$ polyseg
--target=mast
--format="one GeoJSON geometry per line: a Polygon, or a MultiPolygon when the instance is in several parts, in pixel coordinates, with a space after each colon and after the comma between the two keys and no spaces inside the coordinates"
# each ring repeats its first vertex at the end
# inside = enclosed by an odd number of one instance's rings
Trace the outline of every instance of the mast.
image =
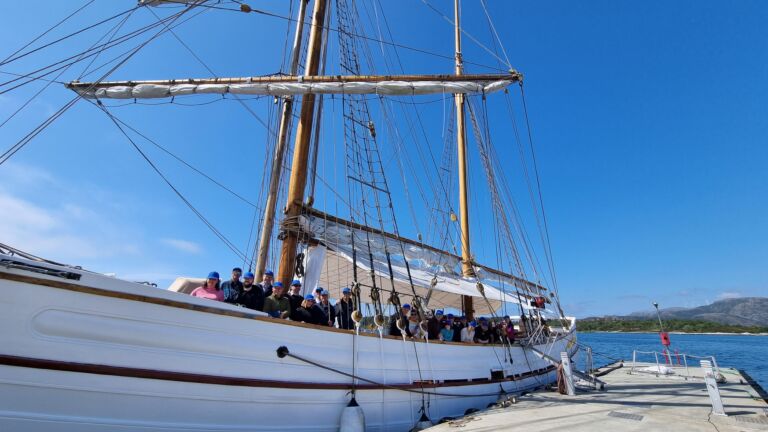
{"type": "MultiPolygon", "coordinates": [[[[299,122],[297,126],[290,180],[285,215],[286,220],[290,223],[300,215],[307,176],[308,158],[313,119],[315,100],[315,94],[306,94],[302,100],[299,122]]],[[[305,70],[305,75],[317,75],[322,42],[322,37],[326,7],[326,0],[316,0],[313,9],[312,23],[305,70]]],[[[294,273],[296,249],[298,241],[297,232],[288,230],[282,244],[277,279],[287,286],[290,282],[294,273]]]]}
{"type": "MultiPolygon", "coordinates": [[[[260,281],[264,274],[272,235],[284,155],[287,147],[288,132],[293,114],[293,96],[283,97],[283,108],[279,127],[278,140],[274,152],[269,188],[264,211],[264,222],[262,228],[255,270],[256,281],[260,281]]],[[[301,45],[306,7],[309,0],[299,0],[299,8],[294,41],[292,49],[290,69],[290,75],[296,75],[298,70],[299,52],[301,45]]]]}
{"type": "MultiPolygon", "coordinates": [[[[474,275],[472,263],[470,243],[467,178],[466,137],[465,115],[464,110],[465,98],[464,94],[454,94],[457,114],[457,135],[460,215],[462,252],[462,273],[466,278],[474,275]]],[[[454,0],[455,30],[455,75],[460,77],[463,73],[463,65],[461,47],[460,9],[459,0],[454,0]]],[[[469,296],[462,296],[462,308],[466,316],[471,320],[473,316],[473,298],[469,296]]]]}

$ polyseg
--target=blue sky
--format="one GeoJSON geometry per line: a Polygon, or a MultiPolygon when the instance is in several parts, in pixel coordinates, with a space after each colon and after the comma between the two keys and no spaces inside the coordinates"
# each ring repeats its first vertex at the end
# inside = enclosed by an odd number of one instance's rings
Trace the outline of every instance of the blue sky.
{"type": "MultiPolygon", "coordinates": [[[[646,310],[654,299],[664,306],[695,306],[726,297],[768,294],[768,200],[767,147],[768,43],[762,30],[768,7],[764,2],[634,2],[488,1],[489,12],[513,66],[525,74],[526,95],[560,292],[567,313],[583,316],[646,310]]],[[[167,283],[177,275],[202,275],[213,269],[224,271],[241,262],[209,232],[145,164],[105,116],[88,103],[82,101],[0,168],[0,241],[43,256],[132,279],[167,283]]],[[[212,104],[199,106],[133,104],[111,108],[111,112],[251,201],[259,202],[266,139],[265,128],[235,101],[201,96],[183,102],[212,104]]],[[[177,34],[220,76],[263,75],[279,71],[288,22],[261,15],[209,10],[177,28],[177,34]]],[[[144,142],[142,147],[196,206],[239,247],[247,251],[254,208],[218,188],[144,142]]],[[[395,42],[451,58],[452,28],[422,1],[382,1],[387,23],[379,16],[382,35],[390,26],[395,42]]],[[[147,79],[210,76],[209,72],[168,33],[154,41],[112,75],[111,79],[147,79]]],[[[22,2],[0,3],[1,59],[86,2],[41,2],[33,10],[22,2]]],[[[4,151],[73,96],[55,83],[0,130],[0,147],[4,151]]],[[[504,104],[489,101],[489,122],[516,201],[525,209],[527,197],[504,104]]],[[[92,44],[110,28],[102,27],[0,68],[0,72],[23,73],[56,61],[92,44]]],[[[441,156],[446,111],[451,109],[450,100],[432,97],[419,107],[434,155],[441,156]]],[[[47,41],[134,6],[134,2],[97,1],[42,41],[47,41]]],[[[407,73],[451,73],[452,60],[400,48],[396,50],[407,73]]],[[[493,52],[494,41],[479,2],[465,2],[465,30],[493,52]]],[[[487,211],[478,211],[472,224],[476,254],[486,263],[493,258],[487,211]]],[[[45,84],[35,83],[0,95],[0,123],[45,84]]],[[[412,237],[426,227],[415,227],[430,211],[417,208],[414,225],[403,192],[393,193],[402,232],[412,237]]],[[[320,161],[321,176],[338,186],[342,147],[329,144],[320,161]]],[[[464,38],[468,72],[488,72],[474,63],[499,67],[497,60],[480,46],[464,38]]],[[[324,142],[338,142],[340,104],[329,103],[323,127],[324,142]]],[[[373,110],[385,157],[394,151],[380,111],[373,110]]],[[[157,21],[147,9],[132,14],[121,32],[157,21]]],[[[429,173],[406,168],[412,200],[429,173]]],[[[271,104],[263,100],[244,101],[262,119],[269,120],[271,104]]],[[[251,5],[282,15],[288,14],[287,2],[271,1],[251,5]]],[[[343,213],[327,191],[318,192],[318,207],[343,213]]],[[[484,180],[477,154],[470,156],[473,186],[484,180]]],[[[363,20],[376,22],[370,6],[381,2],[359,2],[363,20]]],[[[375,43],[369,46],[379,73],[387,69],[375,43]]],[[[87,61],[68,70],[59,80],[78,79],[87,61]]],[[[488,193],[479,191],[470,198],[479,209],[488,202],[488,193]]],[[[390,164],[393,190],[401,190],[403,179],[390,164]]],[[[429,4],[451,16],[450,2],[432,0],[429,4]]],[[[96,66],[129,47],[99,56],[96,66]]],[[[161,9],[154,12],[163,17],[179,9],[161,9]]],[[[512,91],[512,102],[519,108],[519,92],[512,91]]],[[[420,161],[407,146],[413,165],[420,161]]],[[[12,76],[0,74],[3,83],[12,76]]]]}

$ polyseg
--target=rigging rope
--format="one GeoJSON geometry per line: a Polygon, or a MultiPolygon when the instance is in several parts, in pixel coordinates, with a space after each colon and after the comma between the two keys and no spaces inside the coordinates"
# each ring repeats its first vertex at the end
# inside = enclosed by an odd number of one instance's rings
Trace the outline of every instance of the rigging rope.
{"type": "MultiPolygon", "coordinates": [[[[0,166],[8,160],[57,119],[83,97],[78,94],[45,120],[7,150],[0,156],[0,166]]],[[[166,31],[162,30],[150,38],[133,49],[126,57],[104,74],[90,86],[85,90],[88,91],[116,70],[131,58],[150,42],[161,35],[166,31]]],[[[192,7],[185,8],[182,12],[174,15],[174,21],[189,11],[192,7]]]]}
{"type": "MultiPolygon", "coordinates": [[[[322,364],[301,356],[291,353],[286,346],[282,346],[277,349],[277,354],[279,358],[289,357],[316,367],[351,378],[381,387],[381,388],[419,394],[423,395],[457,397],[472,397],[495,396],[503,395],[507,393],[502,387],[500,392],[471,394],[453,393],[445,393],[434,391],[428,391],[423,388],[424,383],[420,383],[423,389],[412,389],[390,385],[369,379],[334,368],[322,364]]],[[[516,380],[508,378],[510,383],[516,380]]]]}
{"type": "Polygon", "coordinates": [[[131,13],[141,7],[141,4],[105,19],[94,24],[79,30],[39,47],[25,53],[17,56],[18,53],[32,44],[67,20],[86,6],[87,6],[94,1],[92,0],[90,2],[73,13],[55,25],[9,56],[2,61],[0,61],[0,67],[8,64],[27,56],[35,52],[39,51],[90,29],[98,26],[128,13],[131,13]]]}
{"type": "MultiPolygon", "coordinates": [[[[139,36],[159,26],[159,23],[154,23],[135,30],[124,35],[107,43],[95,46],[86,50],[56,62],[0,84],[0,87],[6,86],[25,78],[31,78],[25,82],[4,90],[0,92],[0,94],[3,94],[25,85],[35,80],[53,73],[76,63],[92,57],[103,51],[104,48],[111,48],[129,40],[139,36]],[[51,68],[58,65],[62,65],[37,76],[33,75],[51,68]],[[65,63],[74,59],[78,60],[65,63]]],[[[164,19],[172,23],[191,9],[188,8],[164,19]]],[[[132,48],[122,55],[132,55],[136,48],[132,48]]],[[[153,36],[150,40],[156,38],[162,32],[153,36]]],[[[142,47],[147,43],[143,43],[138,46],[142,47]]]]}
{"type": "Polygon", "coordinates": [[[99,102],[93,102],[89,100],[88,102],[92,103],[104,112],[130,143],[132,146],[150,166],[183,202],[222,242],[238,257],[245,259],[245,255],[229,240],[170,182],[170,181],[156,165],[138,145],[123,128],[120,122],[99,102]]]}
{"type": "MultiPolygon", "coordinates": [[[[340,28],[336,28],[326,26],[322,27],[325,31],[341,33],[346,32],[351,36],[365,40],[382,43],[395,47],[453,61],[454,57],[394,42],[380,40],[357,33],[348,32],[340,28]]],[[[247,11],[266,16],[296,22],[293,18],[262,10],[252,9],[247,11]]],[[[469,64],[491,70],[502,72],[508,72],[508,69],[500,68],[463,59],[463,63],[469,64]]],[[[233,12],[244,12],[240,9],[236,9],[221,7],[210,5],[200,5],[203,7],[233,12]]]]}

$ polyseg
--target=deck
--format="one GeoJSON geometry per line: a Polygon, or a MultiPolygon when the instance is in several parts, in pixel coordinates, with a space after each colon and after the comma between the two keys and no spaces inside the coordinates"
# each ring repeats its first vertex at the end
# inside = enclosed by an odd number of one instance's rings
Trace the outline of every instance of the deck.
{"type": "Polygon", "coordinates": [[[599,390],[578,384],[575,396],[562,395],[554,391],[543,390],[510,399],[503,405],[440,424],[426,430],[433,432],[461,431],[466,432],[493,431],[564,431],[573,432],[603,430],[610,431],[768,431],[768,405],[765,393],[748,375],[732,368],[719,368],[727,382],[718,384],[726,416],[714,414],[701,367],[688,367],[688,377],[677,375],[660,375],[638,372],[638,368],[656,366],[652,364],[636,365],[633,374],[629,363],[621,367],[616,364],[600,369],[606,374],[598,378],[605,383],[604,390],[599,390]]]}

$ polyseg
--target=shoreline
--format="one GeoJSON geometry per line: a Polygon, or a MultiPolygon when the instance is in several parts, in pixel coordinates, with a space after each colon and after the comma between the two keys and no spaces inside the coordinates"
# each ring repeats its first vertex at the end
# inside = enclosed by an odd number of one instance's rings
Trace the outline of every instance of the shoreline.
{"type": "MultiPolygon", "coordinates": [[[[666,333],[672,334],[683,335],[716,335],[739,336],[768,336],[768,333],[756,333],[740,332],[736,333],[732,332],[690,332],[670,331],[666,333]]],[[[603,330],[599,331],[583,331],[579,330],[577,325],[577,332],[582,333],[597,333],[620,334],[657,334],[660,332],[642,331],[607,331],[603,330]]]]}

